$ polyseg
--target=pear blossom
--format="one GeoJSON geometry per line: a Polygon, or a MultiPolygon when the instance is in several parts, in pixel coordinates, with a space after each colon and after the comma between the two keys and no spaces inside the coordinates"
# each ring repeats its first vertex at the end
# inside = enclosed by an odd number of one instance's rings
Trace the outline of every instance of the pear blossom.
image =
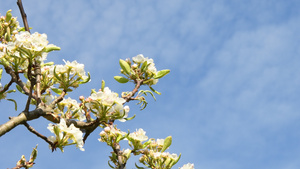
{"type": "Polygon", "coordinates": [[[71,99],[70,97],[66,99],[65,98],[59,103],[61,104],[69,109],[73,112],[77,111],[77,113],[79,116],[79,121],[83,121],[86,120],[85,112],[81,109],[78,102],[74,99],[71,99]]]}
{"type": "Polygon", "coordinates": [[[83,78],[81,79],[85,79],[89,77],[86,76],[86,73],[84,69],[84,64],[81,64],[76,61],[76,60],[72,62],[63,60],[64,61],[66,66],[70,68],[71,68],[71,74],[79,74],[77,75],[83,78]]]}
{"type": "Polygon", "coordinates": [[[126,102],[125,99],[121,98],[119,98],[117,93],[112,92],[108,87],[105,87],[103,91],[100,91],[96,93],[92,93],[92,94],[89,98],[93,100],[99,101],[102,104],[106,106],[111,106],[115,103],[117,104],[121,104],[121,105],[126,102]]]}
{"type": "MultiPolygon", "coordinates": [[[[63,137],[68,137],[73,140],[74,143],[76,143],[76,146],[82,151],[84,151],[83,144],[83,134],[80,129],[75,127],[74,124],[72,124],[69,126],[66,125],[66,121],[64,119],[60,119],[60,123],[57,126],[60,132],[59,135],[59,140],[63,139],[63,137]],[[66,135],[64,136],[62,132],[66,133],[66,135]]],[[[55,125],[49,124],[47,128],[53,133],[55,134],[54,130],[54,126],[55,125]]],[[[49,138],[49,139],[53,141],[54,139],[53,137],[49,138]]]]}
{"type": "Polygon", "coordinates": [[[121,135],[122,136],[126,135],[126,132],[121,131],[113,127],[112,128],[108,127],[105,127],[104,130],[101,131],[99,135],[100,135],[101,138],[97,140],[99,140],[101,142],[106,142],[110,139],[108,138],[116,138],[121,135]]]}
{"type": "Polygon", "coordinates": [[[142,129],[141,128],[139,129],[134,132],[129,134],[129,137],[135,140],[142,142],[142,141],[146,141],[148,138],[145,134],[147,133],[142,129]]]}
{"type": "Polygon", "coordinates": [[[141,54],[138,55],[132,58],[133,62],[138,63],[143,63],[145,60],[144,56],[141,54]]]}
{"type": "Polygon", "coordinates": [[[54,100],[54,96],[52,95],[42,95],[41,99],[43,100],[46,105],[50,105],[53,100],[54,100]]]}

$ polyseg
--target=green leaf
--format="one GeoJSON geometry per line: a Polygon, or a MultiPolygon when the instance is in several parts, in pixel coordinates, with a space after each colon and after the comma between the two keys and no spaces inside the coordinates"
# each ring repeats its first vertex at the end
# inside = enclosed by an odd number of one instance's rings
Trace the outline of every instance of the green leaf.
{"type": "Polygon", "coordinates": [[[159,95],[161,95],[161,93],[157,91],[150,86],[148,87],[154,92],[159,95]]]}
{"type": "Polygon", "coordinates": [[[7,11],[6,16],[5,22],[9,22],[11,20],[12,16],[11,12],[12,10],[11,9],[7,11]]]}
{"type": "Polygon", "coordinates": [[[60,89],[55,88],[51,88],[52,91],[59,95],[63,94],[62,93],[62,90],[60,89]]]}
{"type": "Polygon", "coordinates": [[[11,28],[7,27],[5,35],[5,39],[6,41],[10,41],[10,29],[11,28]]]}
{"type": "Polygon", "coordinates": [[[169,73],[171,71],[169,69],[165,69],[165,70],[158,71],[154,77],[152,78],[156,79],[159,79],[163,77],[169,73]]]}
{"type": "Polygon", "coordinates": [[[84,79],[82,80],[84,81],[80,81],[79,84],[84,84],[90,81],[90,73],[88,71],[88,78],[84,79]]]}
{"type": "Polygon", "coordinates": [[[150,138],[148,141],[143,144],[143,148],[146,148],[152,141],[150,138]]]}
{"type": "Polygon", "coordinates": [[[59,141],[60,139],[60,135],[59,137],[60,130],[55,124],[53,127],[53,130],[56,136],[56,139],[57,137],[59,141]]]}
{"type": "Polygon", "coordinates": [[[1,81],[3,69],[1,67],[0,72],[0,79],[1,81]]]}
{"type": "Polygon", "coordinates": [[[147,168],[140,167],[135,163],[136,168],[139,169],[145,169],[147,168]]]}
{"type": "Polygon", "coordinates": [[[18,32],[20,32],[25,31],[25,27],[20,27],[18,30],[18,32]]]}
{"type": "Polygon", "coordinates": [[[18,85],[16,85],[17,90],[23,94],[25,94],[25,93],[22,88],[18,85]]]}
{"type": "Polygon", "coordinates": [[[35,149],[34,147],[32,152],[31,155],[29,162],[31,163],[34,162],[35,158],[36,160],[37,154],[37,146],[39,145],[36,145],[35,149]]]}
{"type": "Polygon", "coordinates": [[[119,61],[120,66],[123,70],[125,73],[129,75],[130,73],[130,69],[131,71],[130,65],[125,61],[121,59],[119,61]]]}
{"type": "Polygon", "coordinates": [[[110,161],[108,161],[108,165],[112,168],[114,169],[116,167],[113,167],[110,163],[110,161]]]}
{"type": "Polygon", "coordinates": [[[172,141],[172,136],[169,136],[165,138],[163,147],[161,151],[162,152],[163,152],[171,145],[172,141]]]}
{"type": "Polygon", "coordinates": [[[126,121],[134,119],[136,115],[133,116],[129,118],[124,118],[126,121]]]}
{"type": "Polygon", "coordinates": [[[54,64],[54,62],[46,62],[48,63],[44,63],[43,66],[50,66],[54,64]]]}
{"type": "Polygon", "coordinates": [[[127,83],[129,80],[128,79],[121,76],[114,76],[114,79],[120,83],[127,83]]]}
{"type": "Polygon", "coordinates": [[[15,106],[15,110],[17,111],[17,102],[15,100],[11,99],[8,99],[6,100],[14,102],[15,106]]]}
{"type": "Polygon", "coordinates": [[[56,72],[56,65],[54,68],[53,74],[54,73],[55,78],[59,79],[57,80],[59,81],[63,81],[61,79],[56,72]]]}
{"type": "Polygon", "coordinates": [[[149,65],[148,66],[147,61],[145,61],[142,65],[141,67],[141,71],[144,72],[145,72],[145,71],[149,65]]]}
{"type": "Polygon", "coordinates": [[[57,51],[61,49],[61,48],[54,45],[51,45],[45,48],[45,52],[49,53],[49,52],[53,51],[57,51]]]}
{"type": "Polygon", "coordinates": [[[15,91],[17,90],[10,90],[5,93],[8,93],[17,92],[15,91]]]}
{"type": "MultiPolygon", "coordinates": [[[[103,79],[101,85],[101,90],[104,91],[105,85],[105,81],[103,79]]],[[[96,92],[97,91],[93,92],[96,93],[96,92]]]]}
{"type": "Polygon", "coordinates": [[[175,161],[174,161],[173,165],[174,165],[179,161],[181,157],[181,153],[180,153],[177,160],[175,161]]]}

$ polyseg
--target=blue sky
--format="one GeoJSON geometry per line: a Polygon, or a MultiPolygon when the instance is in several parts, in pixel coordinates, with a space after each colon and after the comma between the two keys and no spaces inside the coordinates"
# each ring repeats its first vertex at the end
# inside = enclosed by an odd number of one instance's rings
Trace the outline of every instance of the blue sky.
{"type": "MultiPolygon", "coordinates": [[[[84,63],[92,78],[91,82],[78,88],[71,96],[75,98],[81,95],[88,96],[91,88],[100,88],[100,83],[103,78],[112,90],[118,92],[131,90],[133,86],[117,84],[112,77],[119,74],[118,60],[129,58],[141,53],[145,56],[153,58],[158,69],[171,69],[171,73],[159,81],[155,88],[162,93],[155,102],[149,97],[149,106],[141,113],[134,103],[129,104],[131,108],[131,114],[137,114],[135,120],[122,124],[116,123],[125,131],[142,127],[150,138],[164,138],[172,134],[173,143],[169,151],[177,154],[182,153],[182,157],[175,169],[189,162],[194,163],[196,169],[263,169],[267,168],[278,169],[300,169],[300,133],[300,24],[300,2],[296,0],[279,0],[275,1],[265,0],[240,1],[236,0],[162,0],[158,1],[148,0],[110,0],[44,1],[25,0],[23,4],[27,13],[29,24],[35,31],[47,34],[49,42],[61,47],[61,51],[51,54],[47,60],[62,64],[62,59],[84,63]]],[[[107,168],[108,156],[111,150],[105,144],[98,141],[100,128],[87,140],[84,153],[73,147],[66,147],[64,154],[59,151],[51,153],[46,144],[27,131],[22,125],[0,138],[0,168],[13,167],[22,154],[29,156],[33,147],[38,143],[39,154],[36,163],[36,168],[92,168],[107,168]]],[[[10,102],[1,101],[0,123],[4,123],[8,116],[15,116],[19,113],[14,111],[10,102]]],[[[0,0],[0,12],[3,16],[8,9],[13,9],[13,14],[18,17],[21,24],[21,18],[15,1],[0,0]]],[[[48,122],[42,119],[29,123],[44,135],[50,135],[46,128],[48,122]]],[[[133,168],[135,160],[128,162],[128,168],[133,168]]],[[[23,108],[20,103],[20,112],[23,108]]]]}

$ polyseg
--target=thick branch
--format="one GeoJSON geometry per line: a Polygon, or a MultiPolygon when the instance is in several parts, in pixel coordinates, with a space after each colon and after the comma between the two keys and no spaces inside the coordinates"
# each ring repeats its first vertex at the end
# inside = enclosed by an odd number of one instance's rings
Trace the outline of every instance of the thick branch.
{"type": "Polygon", "coordinates": [[[24,112],[20,113],[17,117],[11,117],[9,121],[4,124],[0,126],[0,137],[8,132],[17,126],[24,123],[24,122],[32,120],[40,117],[41,116],[45,115],[45,111],[44,111],[41,109],[37,109],[29,112],[24,112]]]}
{"type": "MultiPolygon", "coordinates": [[[[0,137],[8,132],[17,126],[26,122],[29,121],[36,119],[42,116],[48,120],[54,123],[59,123],[61,117],[52,113],[52,109],[51,109],[47,107],[45,108],[39,108],[29,112],[24,112],[20,113],[17,117],[11,117],[9,121],[2,125],[0,125],[0,137]]],[[[67,120],[67,125],[75,124],[74,125],[75,127],[86,130],[87,132],[85,133],[90,133],[96,129],[102,122],[96,119],[97,120],[95,120],[91,122],[86,122],[71,120],[67,120]]],[[[86,139],[88,135],[87,135],[85,139],[86,139]]]]}

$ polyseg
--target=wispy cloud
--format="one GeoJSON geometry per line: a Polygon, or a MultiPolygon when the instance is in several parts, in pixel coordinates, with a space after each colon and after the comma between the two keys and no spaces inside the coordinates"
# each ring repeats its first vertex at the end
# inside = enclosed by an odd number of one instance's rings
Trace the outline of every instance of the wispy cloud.
{"type": "MultiPolygon", "coordinates": [[[[227,169],[238,168],[284,168],[297,169],[300,165],[298,161],[300,148],[297,142],[300,138],[299,127],[300,59],[299,38],[300,22],[299,3],[293,0],[272,2],[255,0],[246,2],[232,1],[194,1],[190,0],[152,1],[75,1],[71,3],[63,1],[37,1],[29,0],[24,2],[30,23],[34,31],[48,34],[50,42],[62,47],[62,51],[55,53],[51,59],[61,62],[62,59],[73,60],[84,63],[93,76],[92,84],[77,90],[77,95],[81,92],[89,93],[90,88],[95,88],[103,78],[117,90],[120,87],[114,84],[112,76],[118,74],[118,59],[131,57],[142,52],[147,57],[153,57],[158,69],[170,68],[172,72],[155,87],[162,92],[163,96],[157,96],[158,101],[151,103],[143,113],[134,108],[130,113],[137,114],[136,122],[129,123],[128,128],[133,129],[141,127],[147,131],[148,136],[162,138],[172,134],[174,145],[169,151],[183,154],[178,167],[188,162],[196,163],[196,168],[216,169],[221,168],[227,169]],[[148,123],[149,118],[154,121],[148,123]]],[[[98,134],[96,134],[88,140],[86,149],[89,157],[70,148],[70,154],[60,156],[58,152],[50,157],[61,162],[61,167],[65,168],[63,159],[67,159],[69,165],[76,158],[79,166],[79,157],[90,162],[92,166],[105,166],[108,159],[104,152],[110,151],[97,141],[98,134]],[[101,147],[95,152],[89,152],[96,147],[101,147]]],[[[1,145],[11,142],[19,145],[15,148],[18,153],[10,151],[9,146],[2,147],[16,161],[20,154],[32,151],[21,146],[12,133],[11,136],[1,138],[1,145]]],[[[41,154],[40,161],[36,164],[44,167],[53,165],[46,161],[49,151],[46,144],[39,147],[41,154]]],[[[2,14],[12,8],[19,15],[15,2],[0,0],[0,9],[2,14]]],[[[37,142],[36,138],[30,137],[25,145],[32,148],[31,142],[37,142]]],[[[6,164],[0,164],[2,167],[11,167],[6,164]]],[[[129,164],[128,169],[135,165],[129,164]]]]}

